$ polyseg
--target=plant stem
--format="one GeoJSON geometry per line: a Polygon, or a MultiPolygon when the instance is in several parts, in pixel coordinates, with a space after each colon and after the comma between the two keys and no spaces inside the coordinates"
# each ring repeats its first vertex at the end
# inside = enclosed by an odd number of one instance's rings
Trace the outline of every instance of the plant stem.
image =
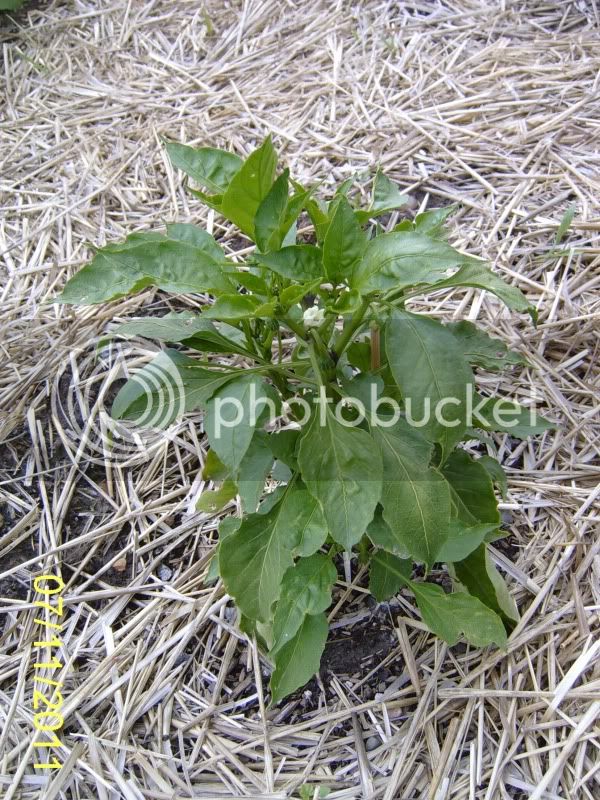
{"type": "Polygon", "coordinates": [[[365,315],[371,302],[365,298],[353,316],[350,322],[341,333],[340,337],[334,349],[336,356],[336,361],[341,356],[357,331],[362,324],[365,315]]]}

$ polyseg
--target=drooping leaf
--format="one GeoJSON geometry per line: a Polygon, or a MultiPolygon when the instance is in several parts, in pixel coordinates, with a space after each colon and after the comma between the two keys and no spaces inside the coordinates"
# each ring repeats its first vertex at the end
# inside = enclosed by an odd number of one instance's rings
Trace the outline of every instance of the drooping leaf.
{"type": "Polygon", "coordinates": [[[242,159],[233,153],[226,151],[208,147],[196,148],[172,142],[166,144],[166,149],[173,166],[183,171],[197,183],[219,194],[223,194],[242,165],[242,159]]]}
{"type": "Polygon", "coordinates": [[[312,516],[314,507],[306,503],[308,492],[297,488],[293,482],[275,500],[275,504],[265,513],[250,514],[244,518],[237,531],[220,544],[220,572],[228,592],[235,598],[237,607],[248,617],[266,622],[272,618],[272,605],[279,597],[282,578],[287,568],[293,564],[293,552],[298,545],[308,517],[312,516]]]}
{"type": "Polygon", "coordinates": [[[262,431],[256,431],[244,456],[241,460],[237,476],[238,490],[244,511],[249,514],[255,512],[264,490],[265,481],[273,465],[273,455],[269,446],[267,434],[262,431]]]}
{"type": "Polygon", "coordinates": [[[298,462],[303,480],[311,493],[320,503],[333,539],[348,549],[358,542],[372,518],[381,494],[382,466],[381,454],[376,444],[369,434],[358,428],[348,427],[337,420],[328,407],[322,419],[320,413],[315,412],[301,439],[298,455],[298,462]]]}
{"type": "Polygon", "coordinates": [[[237,376],[215,392],[207,403],[204,423],[206,432],[211,446],[222,461],[232,469],[236,469],[240,464],[253,438],[255,429],[266,411],[277,417],[279,398],[273,388],[262,379],[251,374],[237,376]]]}
{"type": "Polygon", "coordinates": [[[508,493],[508,486],[506,473],[498,461],[492,457],[487,455],[479,457],[479,463],[485,468],[496,487],[500,490],[502,498],[506,500],[508,493]]]}
{"type": "Polygon", "coordinates": [[[506,642],[506,631],[499,616],[476,598],[463,592],[454,592],[446,595],[442,588],[434,584],[410,581],[410,587],[414,594],[423,619],[431,631],[451,645],[456,644],[462,635],[473,645],[480,647],[495,643],[502,648],[506,642]]]}
{"type": "Polygon", "coordinates": [[[402,559],[406,559],[411,555],[398,536],[394,534],[383,517],[381,508],[378,505],[373,519],[369,524],[366,532],[368,537],[377,547],[399,556],[402,559]]]}
{"type": "Polygon", "coordinates": [[[483,465],[463,450],[454,450],[447,460],[442,470],[445,477],[452,487],[459,501],[458,516],[465,521],[469,521],[469,517],[461,513],[463,505],[475,521],[500,525],[500,516],[491,478],[483,465]]]}
{"type": "Polygon", "coordinates": [[[204,461],[202,476],[203,480],[209,480],[216,481],[226,479],[230,474],[230,470],[218,457],[214,450],[209,449],[204,461]]]}
{"type": "Polygon", "coordinates": [[[393,428],[373,427],[373,437],[380,447],[383,457],[383,487],[381,501],[383,508],[383,517],[397,543],[397,551],[407,551],[415,559],[431,565],[442,543],[447,536],[451,510],[448,484],[437,471],[428,467],[427,447],[421,444],[417,434],[404,425],[393,428]]]}
{"type": "Polygon", "coordinates": [[[522,439],[556,429],[556,424],[544,419],[533,406],[527,408],[507,399],[501,398],[490,398],[482,402],[477,402],[474,408],[474,425],[489,431],[495,431],[507,433],[516,438],[522,439]]]}
{"type": "Polygon", "coordinates": [[[386,353],[393,376],[405,400],[407,415],[412,423],[419,423],[419,429],[428,440],[441,443],[443,461],[461,438],[466,430],[466,419],[468,386],[473,383],[473,374],[452,334],[438,322],[429,318],[404,312],[396,311],[386,326],[386,353]]]}
{"type": "Polygon", "coordinates": [[[315,281],[322,277],[323,272],[322,253],[318,248],[312,245],[291,245],[273,253],[257,255],[256,260],[262,265],[285,278],[299,282],[315,281]]]}
{"type": "Polygon", "coordinates": [[[203,491],[196,505],[196,509],[207,513],[220,511],[232,500],[236,497],[238,491],[235,482],[230,479],[226,479],[219,488],[213,490],[203,491]]]}
{"type": "Polygon", "coordinates": [[[160,353],[150,362],[134,374],[118,392],[113,402],[111,413],[114,419],[130,419],[139,424],[156,428],[168,427],[181,414],[204,407],[208,401],[217,390],[237,375],[239,371],[222,371],[206,369],[197,365],[195,360],[173,350],[167,350],[160,353]]]}
{"type": "Polygon", "coordinates": [[[277,155],[269,135],[260,147],[252,152],[232,178],[223,195],[220,208],[222,214],[237,225],[245,234],[254,240],[255,234],[255,218],[260,205],[271,189],[274,179],[277,160],[277,155]]]}
{"type": "Polygon", "coordinates": [[[331,589],[337,577],[337,571],[330,557],[318,552],[306,558],[300,558],[297,563],[286,571],[283,578],[280,598],[277,602],[273,626],[273,643],[270,653],[271,657],[294,637],[301,625],[306,615],[315,615],[326,610],[331,603],[331,589]]]}
{"type": "Polygon", "coordinates": [[[341,196],[325,237],[323,247],[323,264],[326,276],[336,284],[348,278],[355,263],[361,258],[367,243],[365,235],[356,219],[354,212],[346,198],[341,196]]]}
{"type": "Polygon", "coordinates": [[[461,520],[455,518],[450,521],[447,538],[442,544],[440,549],[436,555],[435,561],[448,563],[463,560],[483,543],[488,535],[496,530],[498,526],[492,523],[485,523],[469,526],[461,520]]]}
{"type": "Polygon", "coordinates": [[[275,662],[275,669],[271,677],[270,685],[271,693],[271,704],[275,704],[308,681],[319,668],[321,656],[324,649],[328,631],[328,626],[325,614],[306,615],[295,636],[278,651],[275,662]]]}
{"type": "Polygon", "coordinates": [[[397,231],[378,236],[369,242],[362,258],[354,268],[350,281],[351,287],[359,290],[364,294],[374,291],[384,291],[422,284],[434,285],[445,278],[449,269],[475,260],[459,252],[445,242],[415,231],[397,231]]]}
{"type": "Polygon", "coordinates": [[[379,550],[372,556],[370,568],[369,590],[378,602],[384,602],[397,593],[402,585],[405,585],[412,573],[412,559],[402,559],[384,550],[379,550]]]}
{"type": "Polygon", "coordinates": [[[286,169],[275,181],[257,209],[254,224],[256,241],[259,248],[263,253],[279,249],[289,226],[286,228],[286,213],[288,209],[288,190],[289,170],[286,169]]]}
{"type": "Polygon", "coordinates": [[[487,606],[492,609],[504,619],[505,623],[512,627],[519,618],[519,614],[515,603],[509,592],[505,582],[492,561],[486,544],[484,543],[462,560],[451,564],[457,578],[470,594],[478,598],[487,606]]]}
{"type": "Polygon", "coordinates": [[[150,286],[155,286],[166,291],[176,293],[194,293],[231,291],[232,284],[218,263],[204,250],[187,243],[162,237],[151,241],[135,241],[134,246],[109,245],[99,250],[91,261],[70,279],[56,302],[67,304],[95,304],[138,292],[150,286]]]}
{"type": "Polygon", "coordinates": [[[505,282],[498,274],[491,271],[484,262],[473,258],[468,258],[454,275],[436,284],[431,288],[437,290],[456,286],[474,287],[486,290],[497,296],[510,308],[517,311],[530,313],[535,323],[538,314],[523,294],[518,288],[505,282]]]}
{"type": "Polygon", "coordinates": [[[458,322],[450,323],[445,326],[451,331],[461,346],[464,355],[471,365],[492,371],[501,370],[508,366],[519,365],[525,365],[526,361],[521,355],[508,349],[506,345],[501,340],[493,338],[469,321],[464,320],[458,322]]]}

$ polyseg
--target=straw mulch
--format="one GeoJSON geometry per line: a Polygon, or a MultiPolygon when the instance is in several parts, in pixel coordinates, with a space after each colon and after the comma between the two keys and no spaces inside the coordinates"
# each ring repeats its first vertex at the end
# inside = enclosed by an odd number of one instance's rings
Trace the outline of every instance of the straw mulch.
{"type": "MultiPolygon", "coordinates": [[[[2,295],[0,314],[1,499],[0,568],[0,795],[6,800],[252,798],[316,797],[319,786],[330,788],[330,798],[482,798],[594,798],[600,794],[598,641],[599,577],[597,385],[600,196],[598,3],[561,0],[527,2],[468,0],[397,2],[131,0],[34,3],[2,27],[0,144],[2,295]],[[531,361],[529,369],[484,379],[500,392],[540,406],[561,427],[529,442],[498,436],[494,444],[509,473],[509,493],[503,507],[511,536],[493,552],[523,615],[506,652],[447,646],[426,632],[408,596],[378,608],[365,600],[364,577],[355,567],[338,586],[328,649],[320,677],[275,709],[266,708],[268,671],[253,645],[235,630],[232,608],[220,585],[203,583],[218,520],[194,511],[205,448],[199,416],[186,417],[146,461],[135,458],[129,466],[93,457],[90,425],[74,445],[62,407],[70,398],[85,424],[98,412],[88,396],[97,339],[120,317],[166,312],[169,299],[150,291],[108,307],[69,309],[47,303],[89,256],[89,243],[101,244],[173,220],[208,220],[166,161],[161,136],[247,152],[269,130],[300,178],[340,178],[381,165],[425,207],[461,202],[452,240],[489,260],[524,291],[541,312],[538,329],[488,296],[462,291],[414,304],[440,316],[477,318],[491,333],[504,337],[531,361]],[[31,589],[33,576],[59,567],[66,581],[61,680],[65,699],[60,771],[48,778],[33,768],[32,703],[35,626],[31,589]],[[555,245],[556,228],[572,205],[577,214],[561,245],[555,245]]],[[[213,232],[234,249],[240,246],[218,217],[209,217],[213,232]]]]}

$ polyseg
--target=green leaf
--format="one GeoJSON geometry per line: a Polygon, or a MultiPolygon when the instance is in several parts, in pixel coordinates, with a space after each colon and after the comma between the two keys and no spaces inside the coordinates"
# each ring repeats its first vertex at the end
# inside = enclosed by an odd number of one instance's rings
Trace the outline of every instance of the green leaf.
{"type": "Polygon", "coordinates": [[[217,390],[237,375],[238,371],[228,372],[206,369],[198,366],[195,360],[173,350],[167,350],[158,354],[151,362],[135,373],[119,391],[113,402],[111,413],[114,419],[126,418],[135,421],[139,424],[156,428],[168,427],[177,417],[184,413],[205,407],[208,401],[217,390]]]}
{"type": "Polygon", "coordinates": [[[217,262],[224,261],[226,257],[224,252],[220,245],[215,241],[214,237],[205,230],[189,223],[173,223],[167,225],[167,235],[169,239],[180,241],[191,245],[205,252],[217,262]]]}
{"type": "Polygon", "coordinates": [[[270,136],[268,136],[260,147],[253,151],[233,177],[224,193],[220,206],[220,210],[223,215],[236,224],[245,234],[254,240],[255,234],[255,227],[254,222],[258,209],[270,190],[274,181],[277,158],[270,136]]]}
{"type": "Polygon", "coordinates": [[[273,388],[262,379],[254,375],[241,375],[230,381],[223,387],[215,391],[207,403],[204,424],[206,433],[211,446],[224,464],[235,470],[238,467],[250,445],[256,428],[266,409],[270,410],[274,417],[277,413],[278,397],[273,388]]]}
{"type": "Polygon", "coordinates": [[[500,490],[502,498],[506,500],[508,493],[508,486],[506,474],[499,462],[491,456],[484,455],[479,458],[479,463],[485,468],[492,480],[495,486],[500,490]]]}
{"type": "Polygon", "coordinates": [[[419,429],[425,437],[441,444],[443,461],[466,431],[466,403],[469,384],[473,384],[473,375],[452,333],[439,323],[429,318],[397,310],[386,325],[386,351],[393,376],[404,397],[408,415],[410,401],[410,420],[416,423],[425,422],[419,429]],[[439,417],[447,423],[443,425],[436,417],[436,409],[439,417]]]}
{"type": "Polygon", "coordinates": [[[444,288],[463,286],[474,287],[486,290],[497,296],[510,308],[517,311],[530,313],[535,323],[537,312],[530,305],[528,300],[518,288],[507,283],[497,274],[491,271],[483,261],[465,257],[463,264],[454,275],[440,282],[435,283],[432,289],[437,290],[444,288]]]}
{"type": "Polygon", "coordinates": [[[322,253],[318,248],[312,245],[291,245],[273,253],[256,256],[257,262],[285,278],[299,282],[315,281],[322,277],[323,272],[322,253]]]}
{"type": "Polygon", "coordinates": [[[370,570],[369,590],[378,602],[383,602],[397,593],[402,585],[410,578],[412,570],[412,560],[402,559],[383,550],[379,550],[372,556],[370,570]]]}
{"type": "Polygon", "coordinates": [[[166,149],[173,166],[183,171],[197,183],[219,194],[224,193],[235,175],[242,166],[242,159],[233,153],[226,151],[208,147],[196,148],[176,143],[166,143],[166,149]]]}
{"type": "Polygon", "coordinates": [[[514,402],[503,398],[489,398],[481,403],[477,403],[474,408],[474,417],[473,424],[485,430],[503,432],[519,439],[525,439],[530,436],[542,434],[547,431],[556,429],[557,425],[543,418],[534,407],[525,408],[514,402]]]}
{"type": "Polygon", "coordinates": [[[451,645],[456,644],[462,635],[474,646],[481,647],[494,643],[503,648],[506,642],[506,632],[499,616],[474,597],[462,592],[446,594],[440,586],[428,583],[419,583],[411,581],[410,587],[414,594],[423,619],[431,631],[451,645]]]}
{"type": "Polygon", "coordinates": [[[306,615],[299,629],[294,637],[278,651],[275,663],[275,669],[271,677],[270,687],[271,691],[271,705],[275,704],[308,681],[319,669],[321,655],[324,649],[328,631],[328,626],[325,614],[306,615]]]}
{"type": "Polygon", "coordinates": [[[300,434],[300,430],[296,429],[287,429],[271,433],[268,438],[268,443],[275,458],[285,464],[292,469],[297,470],[298,468],[295,454],[300,434]]]}
{"type": "Polygon", "coordinates": [[[397,551],[407,551],[414,558],[431,566],[442,543],[447,536],[451,510],[449,487],[437,471],[428,467],[427,446],[420,443],[418,434],[403,425],[393,428],[373,427],[373,437],[380,447],[383,455],[383,489],[381,499],[383,515],[397,544],[397,551]]]}
{"type": "Polygon", "coordinates": [[[364,430],[345,426],[336,419],[328,407],[321,424],[320,413],[315,412],[301,439],[298,460],[303,480],[311,494],[320,502],[332,538],[349,550],[359,541],[372,518],[381,494],[382,464],[380,452],[375,442],[364,430]]]}
{"type": "Polygon", "coordinates": [[[287,168],[275,181],[267,194],[261,202],[257,210],[254,223],[255,234],[258,247],[263,253],[280,248],[283,239],[291,223],[286,226],[288,206],[288,186],[289,172],[287,168]]]}
{"type": "Polygon", "coordinates": [[[318,552],[306,558],[300,558],[296,564],[288,569],[283,578],[280,597],[276,606],[273,627],[273,644],[269,654],[272,656],[294,637],[302,624],[306,615],[315,615],[326,610],[332,602],[331,591],[337,577],[337,571],[330,557],[318,552]]]}
{"type": "MultiPolygon", "coordinates": [[[[321,201],[314,199],[308,199],[306,202],[306,209],[313,225],[318,243],[321,244],[324,240],[328,228],[330,223],[330,218],[321,201]]],[[[297,186],[298,189],[302,188],[298,183],[297,186]]]]}
{"type": "Polygon", "coordinates": [[[446,243],[418,232],[398,231],[378,236],[370,241],[361,260],[354,269],[350,281],[351,287],[358,289],[364,294],[374,291],[384,291],[400,289],[421,284],[435,285],[446,277],[449,268],[469,263],[475,260],[459,252],[446,243]]]}
{"type": "Polygon", "coordinates": [[[244,294],[224,294],[219,297],[212,306],[208,306],[203,312],[202,316],[206,319],[212,319],[228,321],[236,321],[242,319],[254,318],[261,305],[260,301],[252,295],[244,294]]]}
{"type": "Polygon", "coordinates": [[[555,244],[558,245],[562,240],[570,227],[577,210],[577,206],[572,204],[565,212],[557,228],[555,239],[555,244]]]}
{"type": "Polygon", "coordinates": [[[203,491],[196,505],[196,510],[208,513],[213,512],[217,512],[224,508],[228,503],[236,497],[237,493],[237,487],[234,481],[228,479],[223,482],[222,486],[217,489],[208,491],[203,491]]]}
{"type": "Polygon", "coordinates": [[[444,223],[449,216],[457,210],[458,206],[454,204],[445,207],[426,210],[415,217],[414,224],[415,229],[420,233],[424,233],[433,238],[441,238],[446,239],[447,233],[444,228],[444,223]]]}
{"type": "Polygon", "coordinates": [[[383,517],[381,509],[378,505],[373,519],[368,525],[366,533],[370,540],[378,547],[384,550],[397,555],[402,559],[407,559],[410,554],[408,550],[400,540],[393,532],[383,517]]]}
{"type": "Polygon", "coordinates": [[[275,498],[275,504],[265,513],[251,514],[244,519],[236,532],[221,543],[219,559],[221,575],[228,593],[235,597],[237,607],[248,617],[266,622],[272,618],[272,605],[279,597],[282,578],[288,567],[293,564],[293,554],[300,541],[308,520],[314,517],[314,504],[307,503],[308,493],[291,482],[282,494],[275,498]]]}
{"type": "Polygon", "coordinates": [[[449,457],[442,470],[445,477],[452,487],[459,501],[458,516],[468,523],[471,518],[479,522],[490,523],[499,526],[501,520],[491,478],[485,468],[480,462],[473,459],[463,450],[455,450],[449,457]],[[461,514],[463,507],[467,510],[470,516],[461,514]]]}
{"type": "Polygon", "coordinates": [[[218,457],[214,450],[210,449],[207,454],[204,463],[202,473],[203,480],[217,481],[226,479],[230,474],[230,470],[218,457]]]}
{"type": "Polygon", "coordinates": [[[241,461],[237,477],[238,490],[244,511],[252,513],[256,511],[260,499],[263,493],[266,479],[273,465],[273,455],[269,446],[269,437],[262,431],[256,431],[244,456],[241,461]]]}
{"type": "Polygon", "coordinates": [[[527,363],[521,355],[510,350],[501,340],[493,338],[469,321],[464,320],[446,325],[458,341],[465,357],[472,365],[491,371],[497,371],[513,365],[523,365],[527,363]]]}
{"type": "Polygon", "coordinates": [[[478,524],[468,527],[462,520],[452,519],[449,526],[447,539],[442,544],[435,558],[435,562],[442,562],[446,563],[463,560],[483,543],[488,535],[497,529],[498,525],[491,523],[478,524]]]}
{"type": "Polygon", "coordinates": [[[356,212],[357,220],[362,223],[366,222],[370,219],[395,210],[400,207],[405,206],[409,199],[408,195],[402,194],[396,184],[394,183],[378,169],[374,179],[373,196],[371,206],[369,210],[356,212]]]}
{"type": "Polygon", "coordinates": [[[67,304],[95,304],[138,292],[150,286],[155,286],[166,291],[176,293],[195,293],[231,291],[233,286],[219,264],[204,250],[187,243],[163,237],[149,241],[136,240],[133,246],[109,245],[98,251],[91,262],[70,279],[56,302],[67,304]]]}
{"type": "Polygon", "coordinates": [[[477,549],[472,552],[465,559],[453,563],[452,567],[457,578],[470,594],[478,598],[487,606],[492,609],[502,617],[507,625],[512,626],[520,617],[515,603],[509,592],[505,582],[492,561],[486,544],[482,543],[477,549]]]}
{"type": "Polygon", "coordinates": [[[361,258],[367,243],[365,235],[356,219],[354,211],[343,195],[339,200],[334,214],[325,236],[323,247],[323,263],[326,276],[335,284],[347,279],[350,274],[354,264],[361,258]]]}
{"type": "Polygon", "coordinates": [[[12,11],[17,10],[21,8],[25,1],[26,0],[0,0],[0,11],[12,11]]]}

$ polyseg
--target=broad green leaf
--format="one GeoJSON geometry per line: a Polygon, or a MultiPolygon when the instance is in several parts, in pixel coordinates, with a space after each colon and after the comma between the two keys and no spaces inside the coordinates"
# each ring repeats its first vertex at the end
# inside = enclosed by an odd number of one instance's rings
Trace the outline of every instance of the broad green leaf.
{"type": "Polygon", "coordinates": [[[202,473],[203,480],[217,481],[226,479],[230,474],[230,470],[218,457],[214,450],[210,449],[205,457],[202,473]]]}
{"type": "Polygon", "coordinates": [[[476,598],[462,592],[445,593],[439,585],[411,581],[410,585],[423,619],[431,631],[447,642],[451,646],[457,643],[462,635],[474,646],[481,647],[494,643],[501,647],[505,645],[507,637],[505,629],[499,616],[476,598]]]}
{"type": "Polygon", "coordinates": [[[345,197],[341,197],[325,236],[323,247],[323,263],[326,276],[335,284],[347,279],[351,273],[354,264],[361,258],[367,243],[365,235],[356,219],[354,212],[345,197]]]}
{"type": "Polygon", "coordinates": [[[387,178],[379,169],[375,175],[372,202],[369,210],[356,212],[357,219],[361,223],[367,222],[370,219],[395,210],[405,205],[409,199],[407,195],[401,193],[397,185],[387,178]]]}
{"type": "Polygon", "coordinates": [[[288,209],[288,188],[289,170],[286,169],[275,181],[267,194],[261,202],[257,210],[254,223],[256,243],[263,253],[279,249],[289,226],[286,229],[286,213],[288,209]]]}
{"type": "Polygon", "coordinates": [[[114,419],[127,419],[135,421],[141,425],[157,428],[167,427],[182,413],[205,407],[208,401],[217,390],[238,375],[239,371],[220,371],[207,369],[198,366],[194,360],[174,350],[167,350],[158,354],[151,362],[135,373],[119,391],[113,402],[111,413],[114,419]]]}
{"type": "Polygon", "coordinates": [[[462,521],[458,519],[451,519],[447,539],[442,544],[435,558],[435,562],[451,562],[463,560],[483,543],[488,535],[496,530],[498,526],[492,523],[477,524],[469,527],[462,521]]]}
{"type": "MultiPolygon", "coordinates": [[[[330,219],[327,212],[320,201],[316,199],[308,199],[306,202],[306,209],[313,225],[318,243],[321,244],[324,240],[328,228],[330,223],[330,219]]],[[[296,185],[299,190],[301,185],[296,185]]]]}
{"type": "Polygon", "coordinates": [[[275,252],[256,256],[257,262],[285,278],[299,282],[316,281],[323,276],[322,251],[312,245],[292,245],[275,252]]]}
{"type": "Polygon", "coordinates": [[[228,503],[236,497],[237,493],[237,487],[234,481],[227,479],[223,483],[218,489],[203,491],[196,505],[196,510],[208,513],[213,512],[217,512],[224,508],[228,503]]]}
{"type": "Polygon", "coordinates": [[[369,523],[366,533],[370,540],[378,547],[389,552],[397,555],[402,559],[407,559],[410,554],[401,542],[399,538],[394,534],[383,517],[381,509],[378,505],[373,520],[369,523]]]}
{"type": "Polygon", "coordinates": [[[519,619],[519,614],[515,603],[509,592],[505,582],[492,561],[486,544],[482,543],[477,549],[472,552],[465,559],[453,563],[452,567],[457,578],[470,594],[482,601],[487,607],[492,609],[503,618],[510,627],[519,619]]]}
{"type": "Polygon", "coordinates": [[[269,446],[268,436],[262,431],[256,431],[244,456],[241,461],[237,476],[238,493],[239,493],[243,508],[246,513],[251,513],[255,512],[264,489],[264,484],[273,464],[273,455],[269,446]]]}
{"type": "Polygon", "coordinates": [[[276,606],[273,627],[273,645],[270,652],[270,656],[274,655],[288,642],[293,638],[301,626],[306,615],[315,615],[326,610],[332,602],[331,591],[337,577],[337,571],[330,557],[318,552],[306,558],[300,558],[295,565],[289,568],[284,575],[281,588],[281,594],[276,606]]]}
{"type": "Polygon", "coordinates": [[[223,250],[215,240],[214,237],[205,230],[189,223],[173,223],[167,225],[167,235],[169,239],[175,240],[187,243],[204,251],[217,262],[225,261],[226,256],[223,250]]]}
{"type": "Polygon", "coordinates": [[[265,297],[269,294],[269,288],[264,280],[259,276],[248,270],[237,270],[235,271],[227,272],[238,285],[258,295],[265,297]]]}
{"type": "Polygon", "coordinates": [[[301,439],[298,455],[298,462],[304,482],[311,493],[320,503],[332,538],[349,550],[360,540],[372,518],[381,494],[382,464],[380,452],[374,440],[363,430],[346,426],[338,421],[328,407],[322,420],[319,412],[315,412],[301,439]]]}
{"type": "Polygon", "coordinates": [[[445,207],[426,210],[415,217],[414,224],[415,229],[420,233],[424,233],[433,238],[447,238],[447,233],[444,228],[444,223],[449,216],[457,210],[457,205],[453,204],[445,207]]]}
{"type": "Polygon", "coordinates": [[[369,590],[378,602],[384,602],[397,593],[402,585],[406,584],[411,575],[412,569],[412,560],[402,559],[384,550],[379,550],[372,556],[370,568],[369,590]]]}
{"type": "Polygon", "coordinates": [[[215,392],[207,403],[204,422],[205,430],[211,446],[224,464],[235,470],[239,466],[252,440],[256,427],[267,409],[273,416],[277,415],[278,397],[272,387],[261,378],[251,374],[237,376],[215,392]]]}
{"type": "Polygon", "coordinates": [[[286,309],[298,303],[308,294],[312,294],[320,286],[320,280],[299,284],[293,284],[284,288],[281,292],[279,297],[280,305],[286,309]]]}
{"type": "Polygon", "coordinates": [[[253,151],[233,177],[223,195],[220,208],[222,214],[237,225],[245,234],[254,240],[255,234],[255,228],[254,223],[256,214],[262,202],[271,188],[274,180],[277,158],[270,136],[268,136],[260,147],[253,151]]]}
{"type": "Polygon", "coordinates": [[[354,313],[360,307],[362,300],[360,293],[356,290],[351,290],[342,292],[334,304],[333,309],[337,315],[345,315],[354,313]]]}
{"type": "Polygon", "coordinates": [[[346,353],[350,364],[358,369],[362,372],[368,372],[371,367],[371,345],[370,341],[355,341],[347,348],[346,353]]]}
{"type": "Polygon", "coordinates": [[[458,341],[465,357],[470,364],[491,371],[501,370],[508,366],[523,365],[527,363],[521,355],[508,349],[503,341],[491,337],[471,322],[465,320],[445,325],[458,341]]]}
{"type": "Polygon", "coordinates": [[[211,319],[229,321],[234,321],[242,319],[254,318],[261,305],[260,301],[252,295],[244,294],[224,294],[219,297],[212,306],[206,307],[201,315],[206,319],[211,319]]]}
{"type": "Polygon", "coordinates": [[[308,681],[319,670],[321,655],[324,649],[328,631],[328,625],[325,613],[315,615],[306,615],[299,629],[294,637],[278,651],[275,662],[275,669],[271,677],[270,685],[271,693],[271,705],[275,704],[308,681]]]}
{"type": "Polygon", "coordinates": [[[491,478],[494,485],[500,490],[502,498],[506,500],[508,493],[508,486],[506,474],[499,462],[491,456],[485,455],[480,457],[478,461],[486,470],[491,478]]]}
{"type": "Polygon", "coordinates": [[[530,436],[541,434],[547,431],[556,429],[557,425],[543,418],[533,406],[528,408],[521,406],[517,403],[501,398],[490,398],[475,405],[473,424],[485,430],[503,432],[519,439],[525,439],[530,436]]]}
{"type": "Polygon", "coordinates": [[[307,520],[312,515],[314,507],[306,504],[307,492],[290,483],[283,494],[275,498],[275,504],[265,513],[250,514],[244,518],[237,531],[220,544],[219,559],[221,575],[228,593],[232,595],[242,613],[250,618],[268,622],[272,617],[272,605],[279,597],[282,578],[285,572],[293,563],[293,553],[298,544],[307,520]]]}
{"type": "Polygon", "coordinates": [[[440,547],[447,536],[451,510],[449,487],[437,471],[428,467],[428,459],[422,457],[427,450],[417,443],[417,435],[409,437],[403,428],[373,427],[373,437],[380,447],[383,457],[383,489],[381,498],[383,517],[397,542],[397,551],[407,551],[414,558],[431,566],[440,547]]]}
{"type": "Polygon", "coordinates": [[[466,429],[466,404],[469,384],[473,384],[473,375],[452,333],[435,320],[423,316],[397,311],[387,324],[385,346],[392,374],[404,398],[407,416],[429,440],[440,443],[442,450],[442,461],[446,458],[456,443],[460,441],[466,429]]]}
{"type": "Polygon", "coordinates": [[[354,268],[349,285],[365,294],[375,291],[384,291],[400,289],[421,284],[436,285],[446,277],[449,269],[475,260],[459,252],[446,243],[415,231],[397,231],[378,236],[369,242],[362,258],[354,268]]]}
{"type": "Polygon", "coordinates": [[[443,288],[463,286],[479,288],[490,292],[498,297],[510,308],[517,311],[529,313],[535,321],[538,313],[530,305],[528,300],[518,288],[507,283],[496,273],[492,272],[483,261],[465,257],[463,264],[455,274],[445,280],[435,283],[431,288],[436,291],[443,288]]]}
{"type": "Polygon", "coordinates": [[[163,237],[159,240],[138,242],[133,246],[123,248],[118,245],[108,245],[97,252],[92,261],[70,279],[56,302],[68,304],[80,303],[95,304],[138,292],[150,286],[155,286],[166,291],[176,293],[195,293],[231,291],[232,284],[218,263],[204,250],[187,243],[163,237]]]}
{"type": "Polygon", "coordinates": [[[219,194],[223,194],[242,165],[242,159],[233,153],[226,151],[208,147],[196,148],[176,143],[166,143],[166,149],[173,166],[183,171],[197,183],[219,194]]]}
{"type": "Polygon", "coordinates": [[[271,433],[268,438],[268,443],[275,458],[295,470],[298,468],[295,454],[300,434],[300,430],[296,429],[287,429],[271,433]]]}
{"type": "Polygon", "coordinates": [[[473,459],[463,450],[454,450],[449,457],[443,467],[443,475],[450,484],[459,501],[458,516],[469,522],[469,517],[460,513],[463,506],[476,521],[484,523],[500,524],[500,516],[491,478],[483,465],[478,461],[473,459]]]}
{"type": "Polygon", "coordinates": [[[294,555],[303,557],[307,557],[318,551],[324,544],[328,535],[328,528],[323,511],[317,500],[305,489],[298,489],[298,501],[302,500],[304,513],[298,524],[298,538],[294,550],[294,555]]]}

